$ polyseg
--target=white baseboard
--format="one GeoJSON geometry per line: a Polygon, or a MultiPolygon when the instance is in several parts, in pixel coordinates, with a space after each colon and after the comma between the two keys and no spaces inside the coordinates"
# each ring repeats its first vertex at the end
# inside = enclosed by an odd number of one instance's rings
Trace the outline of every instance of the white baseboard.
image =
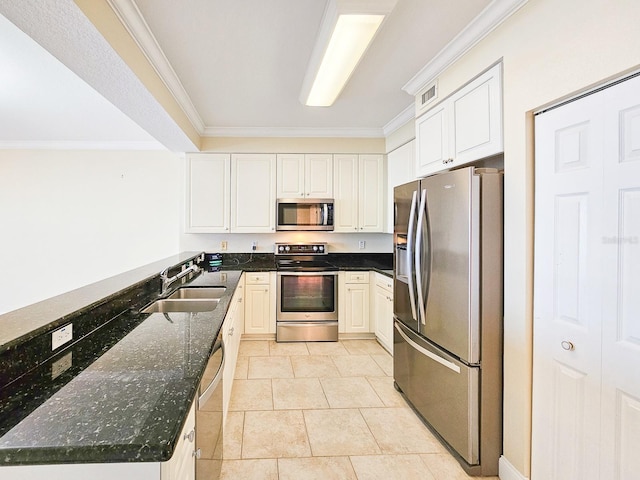
{"type": "Polygon", "coordinates": [[[499,460],[499,478],[502,480],[528,480],[528,478],[523,475],[502,455],[499,460]]]}

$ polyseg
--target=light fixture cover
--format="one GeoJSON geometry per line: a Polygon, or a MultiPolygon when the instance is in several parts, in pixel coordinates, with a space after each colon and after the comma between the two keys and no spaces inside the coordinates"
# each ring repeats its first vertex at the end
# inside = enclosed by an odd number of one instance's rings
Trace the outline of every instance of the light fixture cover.
{"type": "Polygon", "coordinates": [[[393,9],[398,0],[330,0],[327,5],[314,50],[310,59],[300,96],[301,103],[310,106],[331,106],[341,92],[388,13],[393,9]]]}

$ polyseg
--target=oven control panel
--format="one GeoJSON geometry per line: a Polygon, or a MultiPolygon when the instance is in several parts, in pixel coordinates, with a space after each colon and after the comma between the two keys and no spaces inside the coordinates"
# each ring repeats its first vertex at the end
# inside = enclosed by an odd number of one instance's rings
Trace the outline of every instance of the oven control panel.
{"type": "Polygon", "coordinates": [[[275,255],[320,255],[327,254],[327,244],[322,242],[320,243],[275,243],[275,255]]]}

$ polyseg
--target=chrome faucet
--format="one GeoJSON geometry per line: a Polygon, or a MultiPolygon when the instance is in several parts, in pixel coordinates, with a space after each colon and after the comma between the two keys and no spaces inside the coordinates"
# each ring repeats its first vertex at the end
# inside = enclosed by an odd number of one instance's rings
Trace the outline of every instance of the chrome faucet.
{"type": "Polygon", "coordinates": [[[198,273],[202,270],[198,265],[194,263],[174,276],[172,277],[168,277],[169,266],[160,272],[160,277],[162,281],[161,296],[163,296],[167,292],[170,285],[174,282],[184,277],[190,273],[198,273]]]}

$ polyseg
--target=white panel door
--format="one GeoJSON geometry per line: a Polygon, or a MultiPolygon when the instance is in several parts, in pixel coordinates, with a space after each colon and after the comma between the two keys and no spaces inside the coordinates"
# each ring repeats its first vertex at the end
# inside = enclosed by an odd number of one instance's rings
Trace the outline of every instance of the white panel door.
{"type": "Polygon", "coordinates": [[[188,154],[187,159],[186,220],[185,227],[185,233],[228,233],[230,220],[230,154],[188,154]]]}
{"type": "Polygon", "coordinates": [[[599,99],[589,96],[582,102],[577,102],[536,117],[536,171],[534,321],[533,425],[532,479],[557,480],[579,480],[598,479],[599,427],[600,397],[601,360],[600,281],[601,263],[598,255],[602,218],[602,122],[597,115],[599,99]]]}
{"type": "Polygon", "coordinates": [[[631,480],[640,478],[638,459],[640,452],[640,78],[634,78],[602,92],[605,128],[608,133],[605,137],[604,174],[604,228],[601,240],[603,278],[602,409],[602,448],[601,479],[631,480]]]}
{"type": "Polygon", "coordinates": [[[339,232],[358,232],[358,155],[348,154],[334,155],[334,231],[339,232]]]}
{"type": "Polygon", "coordinates": [[[640,273],[640,78],[634,78],[536,117],[536,234],[534,300],[534,369],[532,479],[602,479],[629,480],[639,478],[636,458],[640,449],[640,273]]]}
{"type": "Polygon", "coordinates": [[[384,202],[386,196],[384,172],[385,170],[385,160],[383,155],[360,155],[359,160],[358,175],[359,179],[358,192],[358,232],[382,232],[384,229],[384,215],[385,213],[384,202]]]}
{"type": "Polygon", "coordinates": [[[305,157],[305,197],[310,198],[333,198],[333,155],[329,154],[307,154],[305,157]]]}
{"type": "Polygon", "coordinates": [[[275,231],[276,187],[276,156],[271,154],[233,154],[231,158],[231,228],[233,233],[269,233],[275,231]]]}
{"type": "Polygon", "coordinates": [[[304,185],[305,177],[305,160],[303,154],[277,154],[277,198],[281,199],[292,198],[304,198],[305,194],[305,189],[304,185]]]}
{"type": "Polygon", "coordinates": [[[417,177],[422,177],[440,170],[444,167],[451,157],[449,138],[448,102],[444,100],[441,104],[433,108],[416,120],[416,165],[415,169],[417,177]]]}

